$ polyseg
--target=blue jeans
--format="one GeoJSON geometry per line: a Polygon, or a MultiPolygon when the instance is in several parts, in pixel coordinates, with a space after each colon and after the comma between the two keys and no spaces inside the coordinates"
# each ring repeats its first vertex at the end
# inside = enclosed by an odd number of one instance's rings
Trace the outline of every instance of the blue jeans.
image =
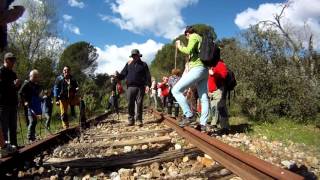
{"type": "Polygon", "coordinates": [[[186,98],[183,94],[184,91],[189,87],[193,85],[196,85],[198,94],[201,102],[201,111],[200,124],[205,126],[209,116],[209,102],[207,92],[208,70],[207,68],[203,67],[193,67],[186,75],[185,73],[173,88],[172,93],[178,103],[181,107],[183,111],[184,116],[187,117],[192,117],[193,115],[186,98]]]}
{"type": "Polygon", "coordinates": [[[28,130],[27,136],[28,140],[32,141],[36,140],[36,131],[37,119],[36,114],[33,113],[31,109],[28,108],[28,117],[29,121],[28,130]]]}
{"type": "Polygon", "coordinates": [[[0,107],[0,120],[1,122],[4,139],[6,141],[13,145],[17,146],[17,108],[15,107],[0,107]]]}

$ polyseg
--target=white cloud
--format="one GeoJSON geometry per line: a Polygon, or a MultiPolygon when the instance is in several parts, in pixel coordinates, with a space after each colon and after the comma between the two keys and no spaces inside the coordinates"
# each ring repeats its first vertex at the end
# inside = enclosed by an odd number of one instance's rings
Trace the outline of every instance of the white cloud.
{"type": "Polygon", "coordinates": [[[65,14],[63,16],[64,21],[71,21],[73,18],[71,15],[65,14]]]}
{"type": "Polygon", "coordinates": [[[106,45],[103,49],[97,48],[97,51],[99,55],[98,62],[98,67],[96,71],[96,73],[106,73],[111,74],[115,72],[116,70],[120,72],[125,65],[129,60],[130,59],[129,57],[132,49],[139,49],[140,53],[143,54],[142,60],[148,62],[146,63],[150,64],[158,50],[162,48],[163,44],[162,43],[158,43],[153,40],[150,39],[145,42],[141,44],[135,43],[133,43],[119,47],[115,45],[106,45]]]}
{"type": "Polygon", "coordinates": [[[75,25],[69,22],[74,18],[71,15],[65,14],[61,17],[63,17],[64,22],[63,26],[65,30],[66,29],[73,33],[77,35],[81,35],[80,28],[75,25]]]}
{"type": "Polygon", "coordinates": [[[110,3],[112,12],[119,15],[119,17],[111,16],[101,16],[102,20],[111,22],[117,25],[122,29],[128,30],[135,33],[143,33],[150,32],[162,37],[170,39],[174,38],[178,35],[182,33],[186,25],[181,14],[182,9],[187,7],[198,2],[198,0],[137,0],[117,0],[113,3],[110,3]]]}
{"type": "Polygon", "coordinates": [[[78,0],[68,0],[68,4],[72,7],[84,8],[85,4],[82,2],[78,0]]]}
{"type": "MultiPolygon", "coordinates": [[[[305,46],[306,44],[306,40],[312,32],[314,36],[314,44],[317,49],[320,49],[320,0],[289,0],[290,6],[286,9],[284,13],[284,17],[281,22],[285,27],[285,28],[290,30],[297,40],[302,40],[305,46]],[[306,31],[306,27],[308,27],[310,31],[306,31]]],[[[262,4],[256,9],[249,8],[242,12],[238,14],[235,19],[235,24],[241,29],[247,29],[250,25],[254,25],[261,21],[274,20],[274,15],[280,13],[282,9],[283,3],[266,3],[262,4]]]]}
{"type": "Polygon", "coordinates": [[[77,35],[81,35],[80,28],[72,24],[68,23],[64,23],[64,28],[69,30],[71,32],[77,35]]]}

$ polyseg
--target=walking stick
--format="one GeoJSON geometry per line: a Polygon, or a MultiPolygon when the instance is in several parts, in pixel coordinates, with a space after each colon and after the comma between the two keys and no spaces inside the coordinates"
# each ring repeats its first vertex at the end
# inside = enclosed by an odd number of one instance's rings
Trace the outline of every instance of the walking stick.
{"type": "Polygon", "coordinates": [[[175,49],[175,68],[176,70],[177,62],[177,46],[175,49]]]}

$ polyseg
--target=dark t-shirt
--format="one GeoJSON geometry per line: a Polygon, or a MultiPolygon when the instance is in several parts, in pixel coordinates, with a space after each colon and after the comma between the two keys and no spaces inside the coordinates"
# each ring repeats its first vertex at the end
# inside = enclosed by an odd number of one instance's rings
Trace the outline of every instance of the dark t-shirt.
{"type": "Polygon", "coordinates": [[[17,93],[18,90],[15,85],[14,82],[17,78],[17,77],[16,73],[9,69],[3,66],[3,67],[0,68],[0,106],[8,106],[12,107],[17,106],[18,102],[18,98],[17,93]]]}

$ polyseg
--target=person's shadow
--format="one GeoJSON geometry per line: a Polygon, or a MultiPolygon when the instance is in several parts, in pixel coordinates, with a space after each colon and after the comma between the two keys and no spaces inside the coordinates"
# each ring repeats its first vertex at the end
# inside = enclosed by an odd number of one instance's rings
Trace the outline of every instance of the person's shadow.
{"type": "Polygon", "coordinates": [[[230,129],[229,134],[243,133],[247,133],[253,131],[251,125],[247,123],[243,123],[245,124],[231,125],[230,124],[230,129]]]}

